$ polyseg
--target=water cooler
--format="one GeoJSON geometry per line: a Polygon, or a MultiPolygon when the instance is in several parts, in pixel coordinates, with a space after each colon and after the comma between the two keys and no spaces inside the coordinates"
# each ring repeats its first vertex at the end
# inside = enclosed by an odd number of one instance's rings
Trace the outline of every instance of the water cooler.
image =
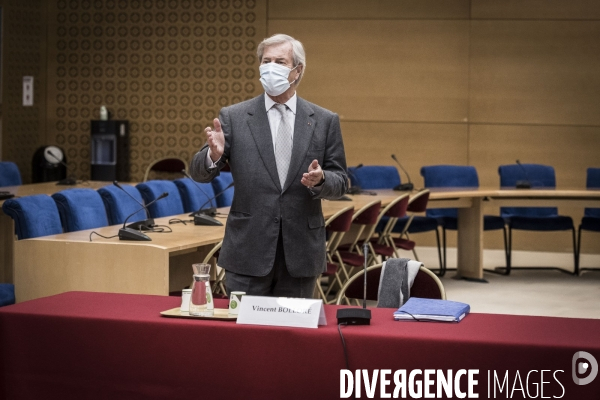
{"type": "Polygon", "coordinates": [[[125,120],[91,120],[91,180],[102,181],[113,181],[115,180],[125,182],[129,181],[129,123],[125,120]]]}

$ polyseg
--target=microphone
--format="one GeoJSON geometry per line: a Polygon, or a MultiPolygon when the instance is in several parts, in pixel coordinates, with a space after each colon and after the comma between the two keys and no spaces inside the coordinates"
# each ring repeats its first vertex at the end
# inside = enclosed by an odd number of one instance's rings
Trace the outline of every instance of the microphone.
{"type": "Polygon", "coordinates": [[[235,184],[232,181],[227,187],[217,194],[210,198],[206,194],[202,189],[185,170],[182,170],[182,173],[191,180],[202,193],[207,197],[207,201],[200,206],[198,211],[197,211],[189,215],[194,217],[194,224],[201,226],[223,226],[222,222],[213,217],[216,213],[216,208],[212,207],[208,209],[202,209],[208,204],[209,204],[224,193],[235,184]]]}
{"type": "Polygon", "coordinates": [[[134,215],[141,210],[168,196],[166,191],[157,198],[128,216],[125,220],[122,227],[119,231],[118,235],[120,240],[145,241],[151,241],[152,239],[143,233],[131,228],[125,226],[130,217],[134,215]]]}
{"type": "Polygon", "coordinates": [[[204,191],[197,183],[188,173],[184,168],[181,172],[189,179],[190,179],[197,188],[208,200],[208,202],[205,202],[200,208],[200,209],[190,214],[190,216],[195,216],[199,214],[207,215],[211,216],[215,216],[217,212],[215,207],[204,209],[203,208],[206,204],[212,202],[212,199],[213,201],[215,197],[211,198],[210,199],[204,191]]]}
{"type": "MultiPolygon", "coordinates": [[[[211,198],[206,201],[194,215],[194,225],[222,226],[223,224],[222,222],[216,219],[210,215],[203,214],[202,209],[204,206],[220,196],[230,188],[234,186],[234,182],[231,182],[227,187],[217,194],[211,198]]],[[[216,216],[216,210],[215,213],[216,216]]]]}
{"type": "Polygon", "coordinates": [[[128,195],[128,196],[145,209],[147,217],[147,220],[138,221],[130,224],[126,227],[138,230],[151,230],[155,224],[153,218],[150,217],[149,211],[144,204],[139,201],[122,187],[116,180],[112,183],[118,188],[128,195]]]}
{"type": "Polygon", "coordinates": [[[517,180],[516,183],[516,188],[521,189],[530,189],[531,187],[531,182],[528,176],[527,172],[525,168],[517,158],[516,162],[520,167],[524,173],[525,177],[525,180],[517,180]]]}
{"type": "MultiPolygon", "coordinates": [[[[356,185],[352,185],[348,188],[347,193],[352,195],[355,194],[360,194],[362,191],[361,187],[357,184],[356,185]]],[[[347,169],[349,175],[354,178],[357,183],[359,181],[354,173],[351,169],[347,169]]],[[[355,167],[355,170],[363,167],[363,163],[359,164],[355,167]]]]}
{"type": "MultiPolygon", "coordinates": [[[[66,169],[67,172],[68,170],[68,165],[61,159],[56,156],[50,149],[46,149],[46,153],[58,161],[59,164],[63,165],[66,169]]],[[[57,185],[76,185],[76,180],[72,178],[66,178],[61,180],[57,182],[57,185]]]]}
{"type": "Polygon", "coordinates": [[[369,245],[366,241],[363,245],[364,261],[364,269],[363,292],[363,308],[346,308],[337,310],[337,315],[338,324],[344,323],[348,325],[370,325],[371,315],[371,310],[366,308],[367,282],[367,265],[368,259],[369,245]]]}
{"type": "Polygon", "coordinates": [[[406,175],[408,180],[408,182],[403,184],[400,184],[393,188],[393,190],[402,191],[411,191],[415,188],[408,173],[403,167],[394,154],[391,155],[392,158],[406,175]]]}

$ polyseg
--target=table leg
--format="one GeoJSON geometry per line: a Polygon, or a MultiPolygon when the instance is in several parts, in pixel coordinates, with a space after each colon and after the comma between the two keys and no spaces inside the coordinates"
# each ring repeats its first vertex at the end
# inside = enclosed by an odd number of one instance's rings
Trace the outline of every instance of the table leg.
{"type": "Polygon", "coordinates": [[[458,244],[457,249],[458,255],[457,278],[482,282],[486,282],[483,278],[483,202],[482,198],[473,198],[471,207],[458,209],[458,244]]]}

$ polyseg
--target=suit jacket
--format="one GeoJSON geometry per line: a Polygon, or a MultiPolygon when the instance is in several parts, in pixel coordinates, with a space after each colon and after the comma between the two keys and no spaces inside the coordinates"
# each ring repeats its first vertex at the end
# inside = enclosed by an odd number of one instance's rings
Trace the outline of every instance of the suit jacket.
{"type": "Polygon", "coordinates": [[[332,112],[308,102],[298,97],[293,139],[292,157],[285,185],[282,190],[278,177],[273,144],[263,95],[222,109],[219,117],[225,137],[224,153],[215,169],[207,170],[205,163],[208,150],[207,144],[194,156],[191,166],[191,177],[200,182],[208,182],[218,175],[220,170],[228,160],[235,185],[234,196],[227,222],[223,244],[219,258],[219,265],[231,272],[253,276],[266,276],[274,264],[280,225],[287,268],[293,277],[314,277],[324,271],[326,264],[324,219],[322,214],[321,199],[337,199],[346,192],[347,184],[345,155],[338,116],[332,112]],[[326,176],[320,191],[315,194],[299,182],[314,159],[318,160],[326,176]]]}

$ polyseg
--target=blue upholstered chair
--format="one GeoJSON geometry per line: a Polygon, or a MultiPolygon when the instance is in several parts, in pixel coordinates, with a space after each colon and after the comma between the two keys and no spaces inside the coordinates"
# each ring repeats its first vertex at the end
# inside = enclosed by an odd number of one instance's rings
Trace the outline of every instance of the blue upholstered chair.
{"type": "Polygon", "coordinates": [[[56,203],[60,216],[63,227],[65,232],[71,232],[108,226],[108,220],[106,212],[101,196],[97,191],[87,188],[75,188],[61,191],[52,195],[52,197],[56,203]]]}
{"type": "MultiPolygon", "coordinates": [[[[352,185],[358,185],[364,190],[392,189],[401,183],[400,175],[395,167],[391,166],[363,166],[359,168],[353,167],[348,168],[352,185]]],[[[426,216],[414,215],[411,222],[410,217],[399,218],[392,232],[397,233],[402,233],[407,223],[411,223],[406,231],[406,234],[421,233],[426,232],[435,231],[438,250],[438,254],[440,266],[440,274],[444,274],[438,227],[438,223],[436,219],[426,216]]],[[[377,228],[377,232],[382,232],[387,222],[388,218],[383,216],[377,228]]],[[[417,261],[418,259],[413,247],[413,252],[417,261]]]]}
{"type": "Polygon", "coordinates": [[[392,189],[401,183],[399,174],[395,166],[363,166],[361,167],[350,167],[348,168],[352,186],[356,186],[357,185],[366,190],[373,189],[392,189]]]}
{"type": "MultiPolygon", "coordinates": [[[[3,212],[13,219],[17,236],[19,240],[62,233],[63,231],[58,210],[56,204],[50,196],[46,195],[36,195],[10,199],[4,201],[2,207],[3,212]]],[[[0,286],[0,306],[10,305],[15,303],[15,289],[13,284],[6,284],[2,283],[0,286]]]]}
{"type": "Polygon", "coordinates": [[[13,284],[4,283],[0,283],[0,307],[10,305],[15,303],[15,289],[13,284]]]}
{"type": "MultiPolygon", "coordinates": [[[[578,266],[579,264],[580,251],[582,235],[582,230],[594,232],[600,232],[600,208],[586,208],[584,212],[584,216],[579,226],[578,233],[577,254],[578,266]]],[[[591,189],[600,190],[600,168],[588,168],[587,173],[586,188],[591,189]]]]}
{"type": "Polygon", "coordinates": [[[151,180],[137,185],[136,187],[140,192],[146,204],[148,204],[158,198],[162,193],[167,192],[169,195],[153,204],[149,205],[148,208],[152,218],[156,218],[181,214],[184,213],[183,203],[177,186],[172,181],[166,180],[151,180]]]}
{"type": "MultiPolygon", "coordinates": [[[[510,274],[511,268],[512,234],[512,230],[539,231],[566,231],[571,230],[572,234],[574,259],[574,273],[578,275],[578,261],[575,228],[571,217],[558,215],[558,209],[554,207],[502,207],[500,211],[508,226],[507,253],[507,265],[505,271],[506,275],[510,274]]],[[[553,167],[539,164],[501,165],[498,170],[500,177],[500,188],[515,188],[517,181],[529,181],[533,190],[537,188],[556,188],[555,172],[553,167]]]]}
{"type": "Polygon", "coordinates": [[[138,210],[141,208],[139,203],[144,204],[144,201],[139,191],[133,186],[124,184],[120,186],[132,196],[140,202],[138,203],[116,186],[111,185],[98,189],[106,210],[109,225],[123,224],[128,216],[135,212],[135,214],[129,218],[128,222],[146,221],[147,217],[145,209],[138,210]]]}
{"type": "Polygon", "coordinates": [[[200,207],[207,208],[216,207],[216,200],[212,199],[215,195],[213,187],[211,183],[204,183],[192,182],[192,180],[188,178],[182,178],[174,181],[179,190],[183,203],[184,211],[185,213],[198,211],[200,207]]]}
{"type": "Polygon", "coordinates": [[[50,196],[44,194],[10,199],[6,200],[2,206],[3,212],[14,220],[16,233],[19,240],[63,233],[63,230],[58,209],[56,204],[50,196]]]}
{"type": "MultiPolygon", "coordinates": [[[[421,168],[420,172],[423,177],[426,188],[448,187],[461,188],[479,188],[479,183],[477,171],[473,166],[436,165],[434,166],[425,166],[421,168]]],[[[446,230],[458,230],[458,210],[454,208],[437,209],[427,209],[426,215],[436,219],[442,228],[443,264],[443,270],[445,270],[447,265],[446,250],[446,230]]],[[[503,230],[503,235],[506,257],[508,256],[506,252],[507,248],[507,232],[504,219],[500,216],[484,215],[484,231],[495,230],[503,230]]]]}
{"type": "Polygon", "coordinates": [[[9,186],[14,186],[21,185],[22,183],[20,172],[17,165],[15,163],[7,161],[3,161],[5,162],[0,162],[0,187],[9,186]]]}
{"type": "MultiPolygon", "coordinates": [[[[229,185],[233,182],[233,178],[231,172],[227,172],[221,171],[219,176],[213,179],[212,183],[215,194],[219,194],[229,185]]],[[[217,205],[219,207],[227,207],[231,206],[233,200],[234,192],[234,187],[231,187],[222,194],[216,199],[217,205]]]]}

